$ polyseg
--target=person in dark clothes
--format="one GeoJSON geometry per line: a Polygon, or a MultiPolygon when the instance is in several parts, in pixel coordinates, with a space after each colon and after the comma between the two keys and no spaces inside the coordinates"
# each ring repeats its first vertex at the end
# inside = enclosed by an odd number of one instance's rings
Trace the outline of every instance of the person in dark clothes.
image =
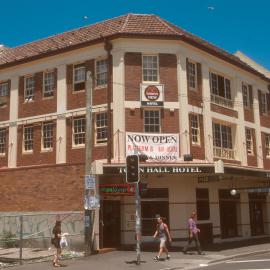
{"type": "Polygon", "coordinates": [[[61,236],[61,221],[57,220],[54,227],[52,232],[54,236],[54,238],[52,238],[52,243],[55,247],[56,248],[56,252],[54,256],[53,262],[53,266],[55,267],[59,267],[61,266],[59,262],[60,257],[61,253],[61,248],[60,244],[61,236]]]}
{"type": "Polygon", "coordinates": [[[190,217],[188,220],[188,229],[189,237],[188,242],[184,248],[183,251],[184,254],[186,254],[188,249],[190,246],[193,240],[194,240],[196,245],[197,251],[199,255],[203,254],[201,250],[200,241],[199,243],[198,233],[200,233],[200,229],[198,228],[197,227],[195,220],[197,215],[196,212],[192,212],[190,217]]]}

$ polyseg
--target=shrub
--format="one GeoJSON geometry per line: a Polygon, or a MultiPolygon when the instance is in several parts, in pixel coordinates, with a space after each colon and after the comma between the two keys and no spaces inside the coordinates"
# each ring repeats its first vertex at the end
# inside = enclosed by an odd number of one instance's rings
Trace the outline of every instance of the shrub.
{"type": "Polygon", "coordinates": [[[17,239],[16,234],[13,233],[9,231],[3,231],[0,235],[0,240],[1,246],[3,246],[5,248],[10,248],[18,246],[16,244],[16,241],[17,243],[16,237],[17,239]]]}

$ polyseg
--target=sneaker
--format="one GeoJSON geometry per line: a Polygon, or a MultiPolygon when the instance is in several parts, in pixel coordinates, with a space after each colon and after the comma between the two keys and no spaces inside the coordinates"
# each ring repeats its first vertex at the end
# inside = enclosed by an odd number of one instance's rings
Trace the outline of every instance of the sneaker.
{"type": "Polygon", "coordinates": [[[159,261],[159,257],[157,256],[156,255],[153,259],[153,260],[158,261],[159,261]]]}
{"type": "Polygon", "coordinates": [[[172,257],[168,254],[166,258],[168,260],[172,257]]]}

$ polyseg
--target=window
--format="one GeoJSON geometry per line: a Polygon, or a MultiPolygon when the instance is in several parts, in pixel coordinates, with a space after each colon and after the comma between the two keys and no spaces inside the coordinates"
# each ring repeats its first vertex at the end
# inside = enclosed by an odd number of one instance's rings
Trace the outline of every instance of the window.
{"type": "Polygon", "coordinates": [[[265,134],[265,143],[266,157],[270,158],[270,134],[265,134]]]}
{"type": "Polygon", "coordinates": [[[96,61],[96,86],[100,86],[108,84],[107,83],[107,60],[98,60],[100,61],[96,61]]]}
{"type": "Polygon", "coordinates": [[[48,123],[43,123],[42,128],[42,149],[47,150],[51,150],[53,147],[53,123],[51,122],[46,122],[48,123]]]}
{"type": "Polygon", "coordinates": [[[50,72],[45,72],[44,75],[43,96],[44,97],[52,97],[54,95],[55,81],[54,71],[48,71],[50,72]]]}
{"type": "Polygon", "coordinates": [[[248,87],[247,85],[243,83],[242,85],[242,89],[243,99],[244,107],[249,107],[249,98],[248,91],[248,87]]]}
{"type": "Polygon", "coordinates": [[[233,106],[231,94],[231,83],[229,79],[222,76],[214,73],[210,73],[210,82],[211,96],[211,100],[212,102],[222,106],[232,108],[233,106]]]}
{"type": "Polygon", "coordinates": [[[213,145],[214,157],[219,158],[231,159],[235,159],[235,154],[233,149],[232,148],[232,134],[231,127],[215,123],[213,123],[213,145]]]}
{"type": "Polygon", "coordinates": [[[158,56],[154,55],[144,55],[142,60],[143,62],[143,81],[156,82],[158,81],[158,56]]]}
{"type": "Polygon", "coordinates": [[[76,146],[85,145],[85,130],[86,122],[85,118],[78,118],[73,120],[73,145],[76,146]]]}
{"type": "Polygon", "coordinates": [[[196,200],[197,216],[198,220],[209,220],[210,218],[209,198],[209,192],[207,188],[197,188],[196,191],[196,200]]]}
{"type": "Polygon", "coordinates": [[[265,93],[261,93],[261,110],[262,114],[267,114],[267,100],[266,95],[265,93]]]}
{"type": "Polygon", "coordinates": [[[34,100],[35,81],[35,80],[34,76],[30,76],[32,77],[26,77],[25,80],[25,101],[30,101],[34,100]]]}
{"type": "Polygon", "coordinates": [[[6,153],[6,130],[5,128],[1,128],[0,131],[0,156],[4,156],[6,153]]]}
{"type": "Polygon", "coordinates": [[[191,134],[192,144],[194,144],[199,145],[200,143],[200,132],[199,123],[199,119],[198,115],[191,114],[190,117],[191,121],[190,125],[191,123],[191,134]]]}
{"type": "Polygon", "coordinates": [[[188,85],[190,89],[196,89],[197,87],[196,82],[198,81],[196,80],[197,74],[196,67],[196,63],[192,62],[189,61],[188,64],[188,85]]]}
{"type": "Polygon", "coordinates": [[[96,114],[96,144],[103,143],[107,142],[107,112],[103,112],[105,113],[100,113],[96,114]]]}
{"type": "Polygon", "coordinates": [[[27,126],[23,128],[23,148],[24,152],[32,152],[33,150],[33,142],[34,136],[33,132],[34,132],[33,126],[27,126]]]}
{"type": "Polygon", "coordinates": [[[74,91],[78,91],[85,90],[85,86],[86,72],[85,66],[84,64],[74,65],[74,87],[74,91]]]}
{"type": "Polygon", "coordinates": [[[158,110],[145,110],[144,113],[144,131],[150,133],[159,133],[160,131],[160,111],[158,110]]]}
{"type": "Polygon", "coordinates": [[[246,128],[246,146],[247,152],[249,155],[253,155],[253,142],[252,133],[252,129],[246,128]]]}
{"type": "Polygon", "coordinates": [[[8,82],[3,82],[1,83],[0,84],[0,97],[4,97],[9,95],[9,86],[8,82]]]}
{"type": "Polygon", "coordinates": [[[219,124],[214,123],[213,126],[213,127],[214,146],[225,148],[232,148],[232,140],[231,127],[219,124]]]}

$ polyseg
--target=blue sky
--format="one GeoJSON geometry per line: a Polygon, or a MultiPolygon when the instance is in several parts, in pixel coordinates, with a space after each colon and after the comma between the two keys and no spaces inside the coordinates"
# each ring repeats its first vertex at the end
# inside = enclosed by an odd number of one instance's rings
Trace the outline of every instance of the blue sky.
{"type": "Polygon", "coordinates": [[[0,0],[1,13],[0,20],[0,43],[12,47],[52,35],[100,21],[106,19],[128,13],[147,13],[156,14],[169,21],[197,35],[222,48],[232,53],[239,50],[270,70],[270,25],[269,20],[270,0],[234,0],[105,0],[101,1],[87,0],[48,0],[44,1],[36,0],[0,0]]]}

